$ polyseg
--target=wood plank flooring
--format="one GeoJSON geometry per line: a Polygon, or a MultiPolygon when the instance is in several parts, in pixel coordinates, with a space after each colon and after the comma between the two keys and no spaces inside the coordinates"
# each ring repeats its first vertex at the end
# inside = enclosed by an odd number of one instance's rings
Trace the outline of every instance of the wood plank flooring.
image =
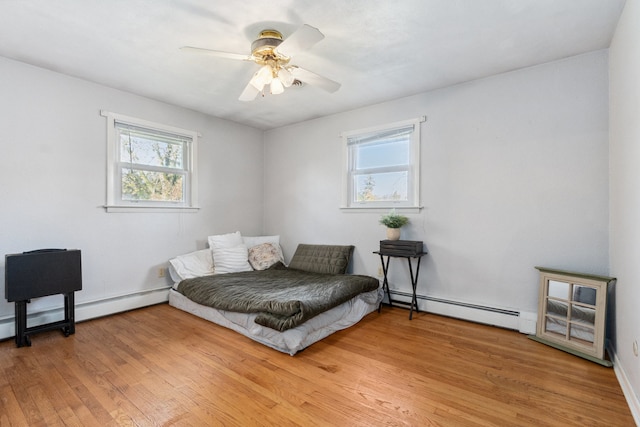
{"type": "Polygon", "coordinates": [[[76,324],[76,334],[66,338],[58,330],[32,336],[32,347],[16,348],[12,339],[0,343],[0,426],[274,426],[635,426],[613,370],[532,341],[516,332],[423,313],[415,314],[411,322],[405,309],[384,307],[381,313],[372,313],[357,325],[326,338],[293,357],[270,349],[238,334],[163,304],[76,324]]]}

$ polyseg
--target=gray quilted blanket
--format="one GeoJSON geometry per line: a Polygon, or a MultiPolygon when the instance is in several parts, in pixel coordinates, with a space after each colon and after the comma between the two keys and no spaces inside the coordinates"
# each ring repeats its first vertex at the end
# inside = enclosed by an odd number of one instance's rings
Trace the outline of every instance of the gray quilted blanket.
{"type": "Polygon", "coordinates": [[[312,273],[299,270],[289,269],[279,264],[267,270],[223,274],[187,279],[179,283],[177,290],[194,302],[222,310],[249,313],[258,313],[255,319],[255,323],[280,331],[292,328],[321,313],[349,300],[361,293],[376,290],[379,286],[378,280],[369,276],[357,275],[312,273]]]}

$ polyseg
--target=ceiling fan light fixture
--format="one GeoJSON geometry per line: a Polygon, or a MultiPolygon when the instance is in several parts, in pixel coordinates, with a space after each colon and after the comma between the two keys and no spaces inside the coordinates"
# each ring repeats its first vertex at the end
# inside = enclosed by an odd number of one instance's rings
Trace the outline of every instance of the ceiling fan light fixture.
{"type": "Polygon", "coordinates": [[[242,101],[253,101],[261,92],[263,97],[265,85],[270,85],[270,94],[278,94],[283,93],[285,88],[309,85],[314,85],[330,93],[337,91],[341,85],[336,82],[290,63],[292,57],[298,53],[310,48],[325,37],[317,28],[304,24],[285,39],[279,31],[271,29],[262,30],[257,38],[251,45],[251,54],[249,55],[194,47],[184,46],[180,49],[188,52],[205,53],[222,58],[254,62],[261,67],[252,77],[245,87],[239,98],[242,101]]]}
{"type": "Polygon", "coordinates": [[[270,84],[273,79],[273,73],[272,69],[269,65],[265,65],[259,69],[254,75],[251,81],[251,83],[254,87],[260,91],[262,91],[265,85],[270,84]]]}
{"type": "Polygon", "coordinates": [[[289,87],[293,84],[294,80],[294,78],[292,74],[287,69],[283,67],[278,72],[278,77],[281,81],[284,86],[288,88],[289,87]]]}
{"type": "Polygon", "coordinates": [[[271,94],[275,95],[280,94],[284,92],[284,88],[283,84],[279,78],[274,78],[271,82],[270,86],[271,90],[271,94]]]}

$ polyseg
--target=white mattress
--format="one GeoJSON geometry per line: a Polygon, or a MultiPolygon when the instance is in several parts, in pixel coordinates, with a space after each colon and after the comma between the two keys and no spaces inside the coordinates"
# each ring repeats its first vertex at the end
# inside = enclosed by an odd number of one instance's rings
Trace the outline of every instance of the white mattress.
{"type": "Polygon", "coordinates": [[[171,288],[169,295],[169,305],[240,333],[260,343],[282,352],[292,355],[339,330],[345,329],[355,324],[368,314],[377,309],[383,297],[383,292],[380,288],[373,291],[361,294],[346,302],[314,317],[294,328],[282,332],[254,323],[255,313],[242,313],[220,310],[198,304],[171,288]]]}

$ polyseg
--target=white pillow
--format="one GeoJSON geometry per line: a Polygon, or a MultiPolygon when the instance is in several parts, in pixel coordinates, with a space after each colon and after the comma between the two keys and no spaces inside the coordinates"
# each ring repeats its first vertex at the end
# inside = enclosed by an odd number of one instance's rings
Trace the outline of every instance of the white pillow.
{"type": "Polygon", "coordinates": [[[217,247],[212,248],[213,257],[215,264],[215,273],[227,273],[245,271],[251,271],[252,268],[248,261],[248,249],[243,243],[234,247],[221,248],[217,247]]]}
{"type": "Polygon", "coordinates": [[[184,279],[214,274],[213,260],[211,250],[207,249],[203,249],[190,253],[178,256],[169,261],[179,278],[184,279]]]}
{"type": "Polygon", "coordinates": [[[252,247],[248,250],[249,256],[249,264],[256,270],[264,270],[279,262],[277,261],[283,262],[281,253],[275,245],[271,243],[264,243],[252,247]]]}
{"type": "Polygon", "coordinates": [[[239,231],[234,232],[226,234],[208,236],[208,242],[211,249],[218,248],[228,248],[237,246],[243,244],[243,240],[241,235],[239,231]]]}

